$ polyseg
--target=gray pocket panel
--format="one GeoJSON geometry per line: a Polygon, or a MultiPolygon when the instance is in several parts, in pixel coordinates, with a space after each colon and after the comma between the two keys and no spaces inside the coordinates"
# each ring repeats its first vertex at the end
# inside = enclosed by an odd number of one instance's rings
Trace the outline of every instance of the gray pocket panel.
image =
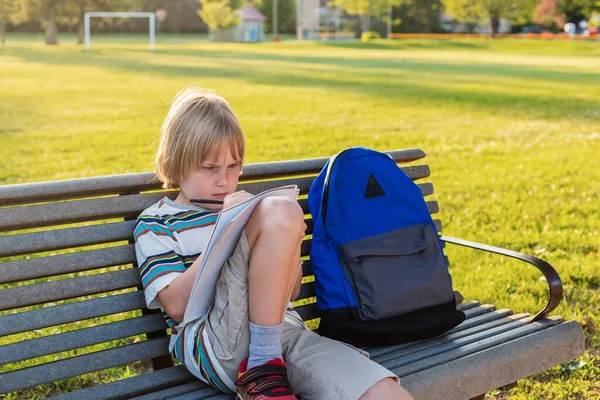
{"type": "Polygon", "coordinates": [[[453,296],[451,281],[439,245],[437,234],[431,224],[426,223],[406,227],[344,244],[339,249],[341,262],[354,287],[357,300],[359,317],[364,320],[377,320],[395,316],[427,307],[443,304],[451,300],[453,296]]]}

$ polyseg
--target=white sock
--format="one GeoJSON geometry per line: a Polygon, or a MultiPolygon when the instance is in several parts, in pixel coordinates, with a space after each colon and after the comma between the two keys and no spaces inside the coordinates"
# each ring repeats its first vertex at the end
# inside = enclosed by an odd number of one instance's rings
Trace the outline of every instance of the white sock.
{"type": "Polygon", "coordinates": [[[272,326],[264,326],[256,325],[250,322],[250,336],[249,357],[247,369],[249,369],[255,366],[264,364],[276,358],[282,359],[281,336],[283,328],[283,322],[278,325],[272,326]]]}

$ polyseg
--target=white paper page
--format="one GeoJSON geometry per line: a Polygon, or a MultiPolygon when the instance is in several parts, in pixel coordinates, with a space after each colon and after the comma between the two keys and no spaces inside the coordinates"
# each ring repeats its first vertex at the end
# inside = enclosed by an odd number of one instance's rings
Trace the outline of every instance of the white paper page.
{"type": "Polygon", "coordinates": [[[214,299],[216,284],[221,272],[222,265],[232,254],[246,224],[259,201],[268,196],[284,196],[296,199],[299,191],[295,185],[292,185],[265,191],[243,202],[222,211],[217,219],[214,230],[206,249],[187,304],[183,323],[186,324],[199,318],[205,317],[214,299]]]}

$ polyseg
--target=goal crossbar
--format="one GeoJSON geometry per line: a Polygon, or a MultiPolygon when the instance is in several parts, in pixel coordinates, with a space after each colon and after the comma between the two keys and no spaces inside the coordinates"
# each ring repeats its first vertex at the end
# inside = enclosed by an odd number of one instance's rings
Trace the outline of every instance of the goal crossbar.
{"type": "Polygon", "coordinates": [[[85,49],[91,49],[90,20],[92,18],[149,18],[149,34],[150,50],[154,52],[155,46],[155,14],[151,12],[86,12],[84,15],[84,23],[85,49]]]}

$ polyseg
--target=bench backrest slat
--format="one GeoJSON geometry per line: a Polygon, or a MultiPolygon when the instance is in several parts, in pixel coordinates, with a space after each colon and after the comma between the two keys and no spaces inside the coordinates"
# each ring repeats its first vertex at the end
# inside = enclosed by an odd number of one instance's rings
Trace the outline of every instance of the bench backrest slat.
{"type": "MultiPolygon", "coordinates": [[[[142,191],[161,189],[161,184],[155,181],[155,173],[136,173],[120,175],[46,182],[0,186],[0,206],[5,205],[36,203],[62,199],[92,197],[115,194],[138,193],[142,191]]],[[[267,179],[300,174],[311,174],[320,170],[329,158],[317,158],[244,165],[243,179],[247,180],[256,179],[267,179]]],[[[415,161],[425,157],[425,153],[418,149],[406,149],[386,152],[397,162],[405,163],[415,161]]]]}
{"type": "Polygon", "coordinates": [[[0,291],[0,310],[7,310],[12,308],[23,307],[72,298],[136,287],[139,285],[140,278],[137,269],[131,268],[124,270],[84,276],[17,287],[5,289],[0,291]]]}
{"type": "MultiPolygon", "coordinates": [[[[0,231],[22,229],[100,220],[114,218],[136,218],[143,210],[166,196],[172,199],[176,197],[177,191],[160,191],[151,193],[122,195],[110,197],[48,203],[3,208],[0,217],[0,231]]],[[[428,166],[423,165],[403,168],[412,179],[420,179],[430,175],[428,166]]],[[[239,188],[251,192],[260,192],[265,184],[242,183],[239,188]]],[[[302,192],[307,192],[306,183],[312,183],[312,177],[299,182],[303,183],[301,188],[302,192]]],[[[277,186],[281,185],[280,181],[277,186]]]]}
{"type": "Polygon", "coordinates": [[[133,229],[136,221],[128,221],[108,223],[97,225],[68,228],[6,236],[0,236],[0,257],[12,256],[77,247],[130,240],[133,229]]]}
{"type": "MultiPolygon", "coordinates": [[[[133,245],[122,245],[106,248],[89,250],[82,252],[70,253],[24,260],[10,261],[2,264],[0,279],[0,284],[78,272],[119,265],[129,264],[135,262],[135,250],[133,245]]],[[[51,250],[70,247],[75,239],[79,244],[85,235],[80,233],[88,227],[83,228],[69,228],[45,233],[25,234],[35,236],[18,236],[6,237],[4,244],[13,256],[16,251],[23,251],[25,244],[35,240],[39,240],[36,249],[51,250]],[[9,248],[10,244],[23,243],[21,248],[9,248]],[[51,247],[47,247],[47,237],[52,240],[51,247]],[[55,243],[60,239],[65,241],[60,244],[55,243]],[[41,248],[42,242],[46,244],[41,248]]],[[[437,201],[428,201],[427,205],[431,215],[440,211],[437,201]]],[[[308,213],[307,199],[298,200],[305,213],[308,213]]],[[[306,219],[307,227],[307,234],[312,234],[312,219],[306,219]]],[[[132,221],[126,221],[127,230],[131,228],[132,221]]],[[[108,229],[109,234],[114,233],[112,229],[108,229]]],[[[122,240],[123,233],[117,237],[122,240]]],[[[9,255],[7,250],[3,255],[9,255]]],[[[0,236],[0,245],[3,241],[0,236]]],[[[127,237],[131,234],[128,230],[127,237]]]]}
{"type": "Polygon", "coordinates": [[[77,321],[81,321],[99,317],[142,309],[146,307],[143,291],[137,291],[128,293],[114,294],[109,296],[80,301],[72,303],[57,305],[44,308],[0,316],[0,337],[69,323],[77,321]]]}
{"type": "Polygon", "coordinates": [[[164,337],[100,351],[35,366],[5,373],[0,376],[0,393],[9,392],[35,386],[42,384],[118,366],[165,355],[168,355],[169,337],[164,337]]]}
{"type": "Polygon", "coordinates": [[[86,271],[101,268],[129,264],[135,262],[135,250],[134,245],[123,245],[106,248],[89,250],[85,251],[14,261],[10,261],[2,264],[0,268],[0,284],[21,281],[26,281],[32,279],[86,271]]]}
{"type": "Polygon", "coordinates": [[[152,314],[130,319],[77,330],[5,345],[0,353],[0,365],[34,358],[61,352],[73,349],[74,345],[78,347],[89,346],[152,332],[156,332],[165,329],[164,318],[159,314],[152,314]]]}

